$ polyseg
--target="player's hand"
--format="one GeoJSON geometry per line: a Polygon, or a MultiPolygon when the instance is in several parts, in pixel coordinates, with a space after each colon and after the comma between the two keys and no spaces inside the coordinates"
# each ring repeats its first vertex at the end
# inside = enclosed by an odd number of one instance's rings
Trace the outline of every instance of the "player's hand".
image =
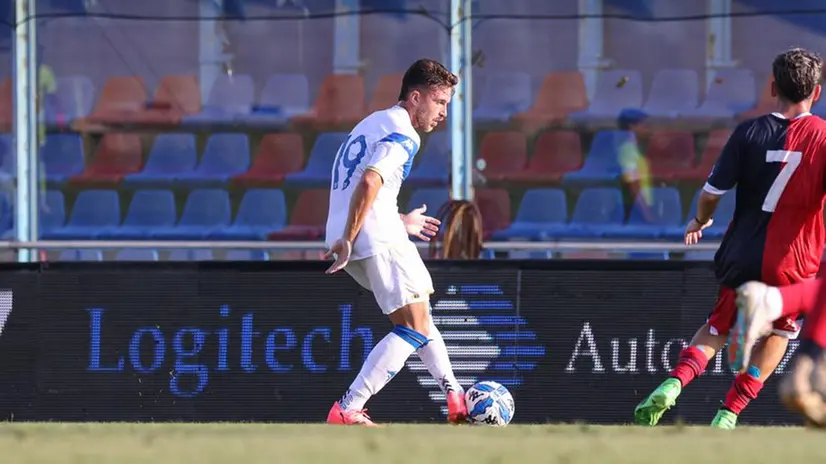
{"type": "Polygon", "coordinates": [[[324,257],[326,260],[335,256],[335,262],[327,269],[326,274],[332,274],[344,268],[348,264],[352,251],[352,244],[348,239],[340,238],[334,242],[330,249],[325,253],[324,257]]]}
{"type": "Polygon", "coordinates": [[[424,215],[426,208],[426,204],[403,216],[403,221],[408,234],[415,236],[424,241],[428,241],[437,234],[441,223],[438,219],[424,215]]]}
{"type": "Polygon", "coordinates": [[[704,224],[700,224],[696,219],[692,219],[686,227],[684,241],[685,245],[692,245],[697,244],[702,236],[702,230],[703,230],[709,227],[713,224],[713,219],[709,219],[709,221],[704,224]]]}

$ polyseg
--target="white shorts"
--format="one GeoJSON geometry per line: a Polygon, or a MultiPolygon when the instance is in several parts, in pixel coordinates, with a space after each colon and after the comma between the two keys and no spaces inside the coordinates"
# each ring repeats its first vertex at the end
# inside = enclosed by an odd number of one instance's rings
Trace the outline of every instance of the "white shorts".
{"type": "Polygon", "coordinates": [[[430,296],[434,291],[431,277],[414,243],[407,241],[393,246],[377,254],[361,260],[350,262],[344,269],[360,285],[373,293],[379,306],[384,314],[389,315],[398,309],[415,302],[428,301],[430,296]]]}

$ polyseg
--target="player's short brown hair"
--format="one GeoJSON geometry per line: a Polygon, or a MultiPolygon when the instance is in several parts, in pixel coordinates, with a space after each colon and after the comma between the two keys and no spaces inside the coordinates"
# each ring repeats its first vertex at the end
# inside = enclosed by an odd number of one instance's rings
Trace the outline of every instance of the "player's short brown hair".
{"type": "Polygon", "coordinates": [[[402,84],[399,96],[399,101],[406,100],[411,91],[416,89],[446,87],[455,87],[459,82],[458,76],[452,73],[443,65],[435,60],[425,59],[420,59],[412,64],[405,73],[402,80],[402,84]]]}
{"type": "Polygon", "coordinates": [[[817,53],[800,48],[793,48],[777,56],[774,60],[772,68],[776,90],[781,98],[792,103],[798,103],[810,97],[821,80],[823,63],[821,56],[817,53]]]}

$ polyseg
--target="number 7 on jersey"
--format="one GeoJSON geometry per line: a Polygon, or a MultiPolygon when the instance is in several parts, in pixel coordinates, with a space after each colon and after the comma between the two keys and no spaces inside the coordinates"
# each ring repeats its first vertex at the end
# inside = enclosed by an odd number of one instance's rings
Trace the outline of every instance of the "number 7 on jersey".
{"type": "Polygon", "coordinates": [[[800,164],[802,159],[802,152],[781,150],[770,150],[766,152],[766,163],[785,163],[769,190],[764,200],[762,207],[763,211],[770,212],[774,212],[778,202],[790,179],[800,164]]]}

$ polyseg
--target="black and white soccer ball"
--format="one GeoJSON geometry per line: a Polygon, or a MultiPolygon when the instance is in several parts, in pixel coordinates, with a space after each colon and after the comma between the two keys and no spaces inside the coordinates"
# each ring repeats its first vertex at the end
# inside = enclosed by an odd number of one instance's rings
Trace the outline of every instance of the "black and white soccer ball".
{"type": "Polygon", "coordinates": [[[468,421],[472,424],[500,427],[507,426],[512,420],[515,410],[515,405],[513,397],[507,388],[495,381],[483,381],[475,384],[465,392],[465,399],[468,411],[468,421]]]}

